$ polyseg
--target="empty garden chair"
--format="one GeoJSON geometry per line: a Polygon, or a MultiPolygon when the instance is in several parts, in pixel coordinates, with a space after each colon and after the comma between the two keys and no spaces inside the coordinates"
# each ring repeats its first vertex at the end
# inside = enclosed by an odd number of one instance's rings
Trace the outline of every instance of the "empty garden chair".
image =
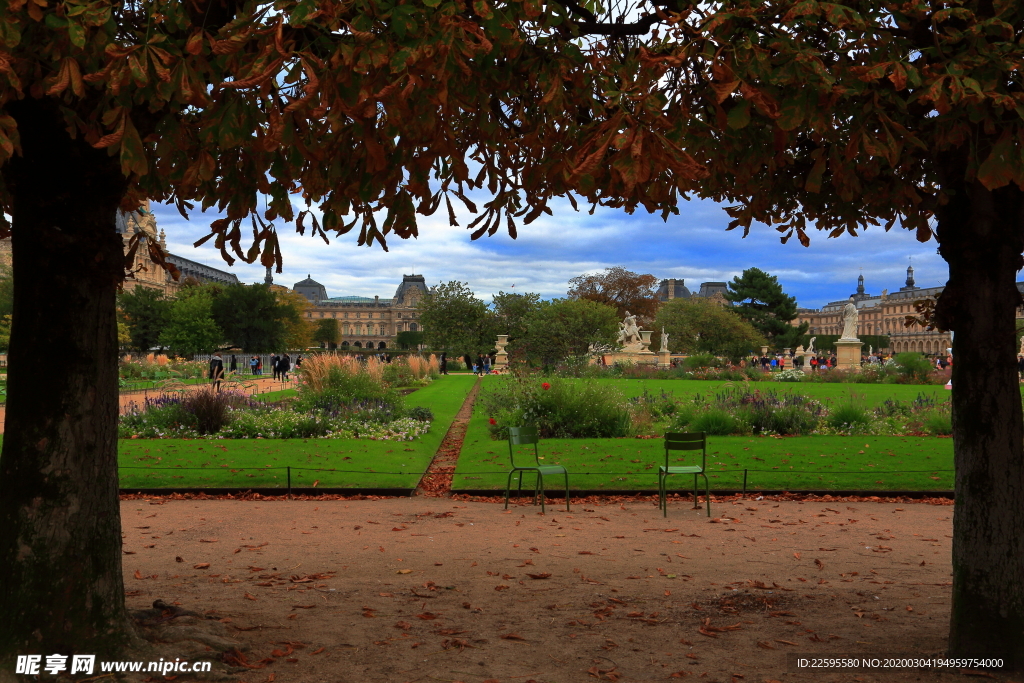
{"type": "Polygon", "coordinates": [[[537,477],[534,494],[534,505],[539,495],[542,509],[545,513],[544,476],[563,474],[565,482],[566,510],[570,511],[568,474],[566,468],[559,465],[543,465],[539,462],[540,458],[538,449],[539,435],[536,427],[509,427],[509,439],[510,461],[513,469],[509,471],[505,492],[505,510],[508,506],[512,476],[518,473],[518,490],[522,492],[522,478],[524,472],[534,472],[537,477]],[[528,455],[520,454],[517,462],[516,447],[533,445],[533,452],[532,465],[528,455]],[[519,464],[524,462],[528,464],[519,464]]]}
{"type": "Polygon", "coordinates": [[[659,467],[659,505],[667,518],[667,477],[672,474],[692,474],[694,480],[693,485],[694,507],[699,508],[698,501],[697,480],[698,474],[704,478],[707,507],[707,514],[710,518],[710,504],[709,483],[705,472],[706,468],[706,436],[704,432],[696,433],[666,433],[664,438],[665,456],[665,464],[659,467]],[[680,465],[670,464],[672,452],[697,450],[701,451],[700,464],[680,465]]]}

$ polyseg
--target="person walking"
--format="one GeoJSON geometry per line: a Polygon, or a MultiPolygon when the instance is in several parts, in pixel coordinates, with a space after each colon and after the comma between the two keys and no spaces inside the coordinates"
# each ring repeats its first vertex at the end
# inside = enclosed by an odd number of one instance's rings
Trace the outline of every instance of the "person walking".
{"type": "Polygon", "coordinates": [[[482,371],[482,375],[490,375],[491,359],[489,354],[485,354],[483,357],[482,371]]]}
{"type": "Polygon", "coordinates": [[[230,360],[230,373],[233,374],[237,373],[237,359],[235,354],[232,354],[230,360]]]}
{"type": "Polygon", "coordinates": [[[258,374],[257,371],[258,361],[257,356],[253,355],[249,362],[250,367],[251,375],[255,376],[258,374]]]}
{"type": "Polygon", "coordinates": [[[219,354],[215,353],[212,357],[209,363],[209,378],[218,393],[221,389],[221,384],[224,374],[224,365],[223,360],[219,354]]]}
{"type": "Polygon", "coordinates": [[[296,370],[297,370],[301,369],[302,359],[302,358],[301,354],[297,356],[294,366],[296,370]]]}
{"type": "Polygon", "coordinates": [[[263,373],[263,365],[261,357],[257,357],[256,374],[261,377],[263,373]]]}
{"type": "Polygon", "coordinates": [[[288,373],[291,368],[291,360],[289,355],[286,353],[282,355],[279,361],[279,374],[281,381],[288,381],[288,373]]]}
{"type": "Polygon", "coordinates": [[[273,379],[277,380],[279,377],[279,365],[280,357],[276,354],[270,357],[270,361],[273,375],[273,379]]]}
{"type": "Polygon", "coordinates": [[[476,360],[476,362],[474,366],[474,370],[477,375],[482,377],[484,373],[484,361],[482,355],[478,354],[476,360]]]}
{"type": "Polygon", "coordinates": [[[443,351],[440,357],[439,370],[441,375],[448,375],[447,366],[447,353],[443,351]]]}

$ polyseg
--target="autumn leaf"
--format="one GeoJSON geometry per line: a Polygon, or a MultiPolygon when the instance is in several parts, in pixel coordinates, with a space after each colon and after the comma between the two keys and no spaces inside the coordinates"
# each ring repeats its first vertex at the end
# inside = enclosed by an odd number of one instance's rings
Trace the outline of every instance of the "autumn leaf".
{"type": "Polygon", "coordinates": [[[416,617],[422,620],[433,620],[437,619],[437,615],[429,612],[426,612],[416,615],[416,617]]]}
{"type": "Polygon", "coordinates": [[[409,630],[411,627],[411,623],[404,621],[399,621],[394,624],[394,627],[400,629],[405,630],[409,630]]]}
{"type": "Polygon", "coordinates": [[[205,569],[211,567],[210,563],[198,563],[193,566],[194,569],[205,569]]]}
{"type": "Polygon", "coordinates": [[[551,577],[551,573],[541,573],[537,574],[526,574],[529,578],[537,580],[543,579],[547,579],[551,577]]]}
{"type": "Polygon", "coordinates": [[[501,635],[501,639],[519,641],[526,642],[526,639],[520,635],[515,633],[511,633],[507,634],[501,635]]]}

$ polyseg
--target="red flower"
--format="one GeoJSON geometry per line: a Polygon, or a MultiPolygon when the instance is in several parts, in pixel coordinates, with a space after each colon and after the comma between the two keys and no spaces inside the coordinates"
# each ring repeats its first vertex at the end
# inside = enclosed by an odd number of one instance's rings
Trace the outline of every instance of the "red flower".
{"type": "Polygon", "coordinates": [[[542,384],[542,389],[547,390],[548,390],[552,387],[551,386],[549,383],[545,382],[543,383],[542,384]]]}
{"type": "Polygon", "coordinates": [[[497,423],[495,419],[493,418],[489,418],[489,423],[492,425],[496,425],[497,423]]]}

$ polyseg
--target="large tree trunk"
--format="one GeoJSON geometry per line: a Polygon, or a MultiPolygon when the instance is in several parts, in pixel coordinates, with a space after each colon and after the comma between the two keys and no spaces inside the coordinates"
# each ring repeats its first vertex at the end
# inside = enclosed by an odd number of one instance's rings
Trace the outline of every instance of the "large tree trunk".
{"type": "Polygon", "coordinates": [[[937,318],[942,326],[954,331],[952,389],[955,466],[955,499],[953,550],[953,588],[949,651],[954,657],[983,655],[1014,658],[1016,666],[1024,666],[1024,441],[1020,388],[1016,363],[1015,311],[1021,300],[1015,284],[1024,245],[1024,197],[1016,186],[990,191],[977,184],[960,183],[946,189],[954,190],[951,201],[938,212],[940,252],[949,265],[949,281],[938,305],[937,318]]]}
{"type": "Polygon", "coordinates": [[[121,240],[115,231],[115,212],[127,186],[116,157],[69,137],[55,101],[27,99],[7,106],[18,122],[23,154],[4,167],[3,176],[12,195],[14,304],[8,375],[8,399],[0,474],[0,671],[18,654],[112,654],[124,648],[134,634],[126,613],[121,564],[121,531],[116,460],[118,397],[115,295],[124,272],[121,240]]]}

